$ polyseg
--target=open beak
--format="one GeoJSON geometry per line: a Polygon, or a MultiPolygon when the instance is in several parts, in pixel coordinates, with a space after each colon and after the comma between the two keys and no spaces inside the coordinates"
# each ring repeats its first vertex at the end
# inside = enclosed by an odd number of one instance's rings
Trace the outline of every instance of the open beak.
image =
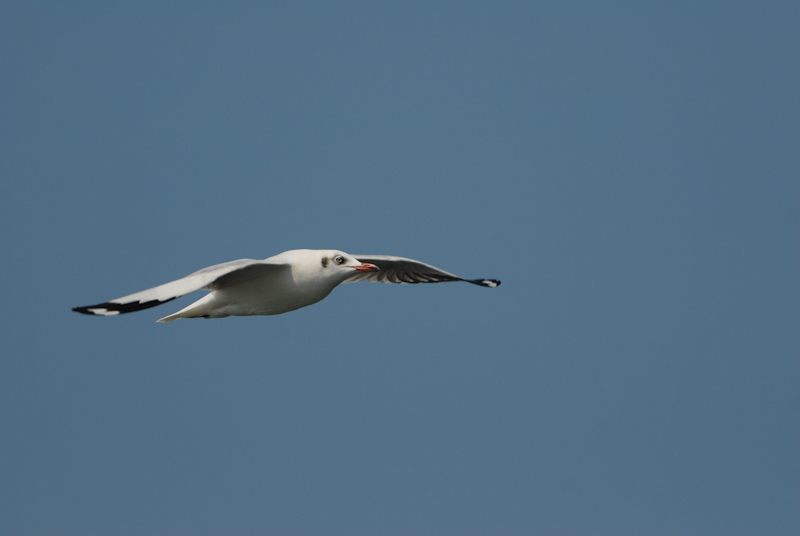
{"type": "Polygon", "coordinates": [[[359,266],[355,266],[353,267],[356,271],[369,272],[375,272],[380,271],[380,268],[373,264],[364,262],[359,266]]]}

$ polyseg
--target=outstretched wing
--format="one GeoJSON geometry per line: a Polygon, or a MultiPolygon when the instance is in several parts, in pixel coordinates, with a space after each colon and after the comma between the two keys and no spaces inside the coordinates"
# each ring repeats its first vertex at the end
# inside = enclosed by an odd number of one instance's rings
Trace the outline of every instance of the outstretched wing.
{"type": "Polygon", "coordinates": [[[96,305],[72,308],[77,312],[90,315],[112,316],[141,310],[162,304],[184,295],[201,289],[214,290],[232,286],[280,271],[288,269],[289,265],[280,261],[241,259],[204,268],[183,278],[152,288],[96,305]]]}
{"type": "Polygon", "coordinates": [[[433,283],[455,281],[463,281],[486,287],[497,287],[502,282],[492,279],[466,279],[419,261],[400,257],[380,255],[352,255],[359,261],[374,264],[379,267],[381,271],[371,272],[356,271],[344,282],[354,282],[366,280],[373,282],[396,283],[409,283],[413,284],[422,283],[433,283]]]}

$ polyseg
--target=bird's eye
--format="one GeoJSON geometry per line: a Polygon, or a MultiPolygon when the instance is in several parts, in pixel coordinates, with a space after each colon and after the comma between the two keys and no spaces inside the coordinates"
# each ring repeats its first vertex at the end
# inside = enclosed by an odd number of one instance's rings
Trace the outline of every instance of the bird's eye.
{"type": "Polygon", "coordinates": [[[340,255],[336,255],[338,256],[334,257],[334,260],[336,264],[340,265],[344,263],[344,258],[340,255]]]}

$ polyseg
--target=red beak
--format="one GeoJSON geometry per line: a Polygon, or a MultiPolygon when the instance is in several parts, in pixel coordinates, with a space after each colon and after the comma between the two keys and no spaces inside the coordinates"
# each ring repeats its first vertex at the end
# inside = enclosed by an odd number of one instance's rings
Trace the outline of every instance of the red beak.
{"type": "Polygon", "coordinates": [[[380,268],[373,264],[364,262],[359,266],[353,267],[356,271],[375,272],[380,271],[380,268]]]}

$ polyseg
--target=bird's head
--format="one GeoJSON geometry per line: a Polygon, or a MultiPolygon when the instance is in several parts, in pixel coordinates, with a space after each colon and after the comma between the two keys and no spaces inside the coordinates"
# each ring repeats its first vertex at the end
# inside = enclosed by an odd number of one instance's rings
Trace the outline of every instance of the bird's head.
{"type": "Polygon", "coordinates": [[[380,270],[376,265],[369,263],[359,261],[352,256],[344,252],[336,250],[319,250],[319,262],[324,275],[333,274],[341,275],[344,280],[355,272],[375,272],[380,270]]]}

